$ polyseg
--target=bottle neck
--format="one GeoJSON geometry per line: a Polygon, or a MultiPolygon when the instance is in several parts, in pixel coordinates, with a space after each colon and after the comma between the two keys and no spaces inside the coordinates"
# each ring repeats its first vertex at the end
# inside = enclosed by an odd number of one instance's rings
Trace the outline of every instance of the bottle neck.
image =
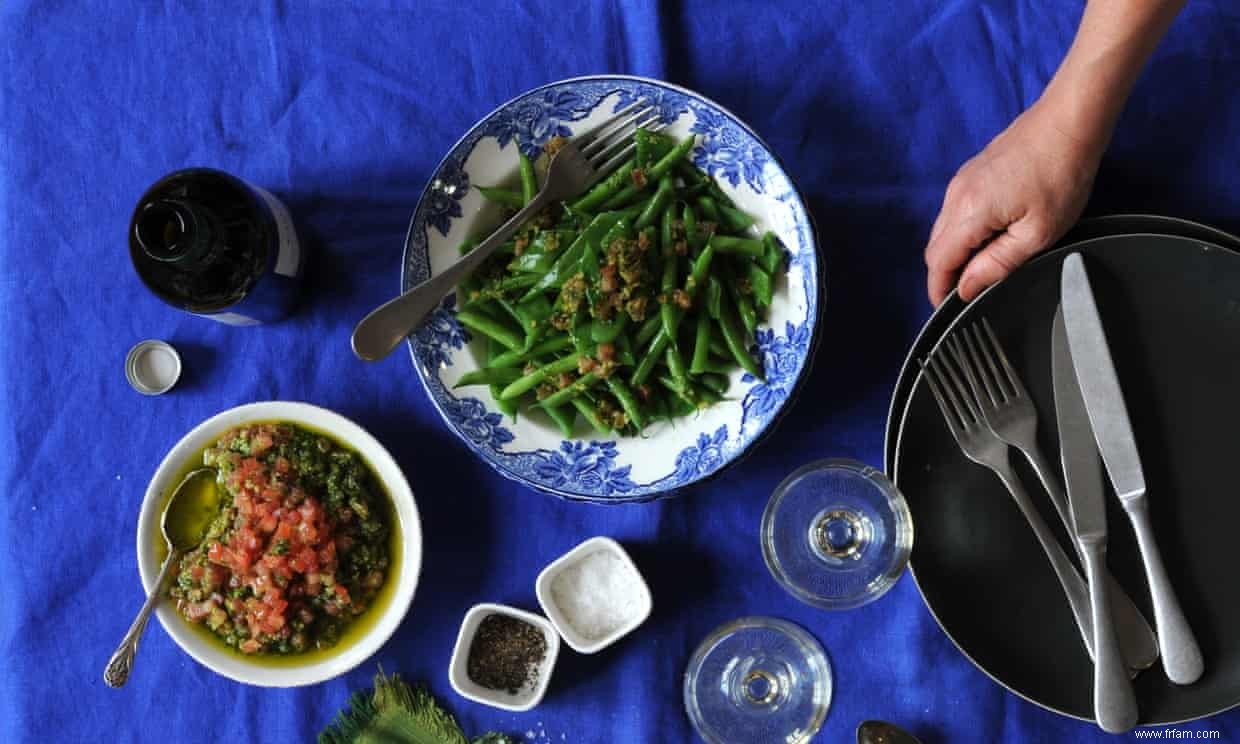
{"type": "Polygon", "coordinates": [[[134,227],[136,241],[147,256],[156,261],[172,264],[196,261],[204,257],[210,249],[212,242],[215,220],[210,210],[194,202],[178,199],[160,199],[143,206],[134,227]]]}

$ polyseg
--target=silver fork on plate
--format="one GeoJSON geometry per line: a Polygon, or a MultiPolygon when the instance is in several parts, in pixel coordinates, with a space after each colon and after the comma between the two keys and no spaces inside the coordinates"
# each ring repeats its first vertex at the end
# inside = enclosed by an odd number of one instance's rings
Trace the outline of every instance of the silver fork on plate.
{"type": "Polygon", "coordinates": [[[937,352],[922,364],[924,376],[950,430],[965,455],[971,460],[992,470],[1004,484],[1034,532],[1066,595],[1086,649],[1092,658],[1094,646],[1090,603],[1087,585],[1072,563],[1039,513],[1011,467],[1008,445],[997,437],[986,424],[976,404],[957,371],[937,352]]]}
{"type": "MultiPolygon", "coordinates": [[[[983,319],[980,325],[976,324],[951,334],[944,342],[954,360],[964,371],[985,424],[1001,440],[1022,452],[1042,483],[1069,536],[1079,558],[1079,547],[1074,539],[1075,531],[1065,492],[1040,449],[1036,437],[1038,418],[1035,406],[987,320],[983,319]]],[[[1126,662],[1131,669],[1139,670],[1151,667],[1159,656],[1157,636],[1123,587],[1106,571],[1112,602],[1112,613],[1126,662]]]]}
{"type": "Polygon", "coordinates": [[[636,103],[626,108],[607,121],[563,144],[549,160],[545,182],[532,200],[456,263],[370,313],[357,324],[352,335],[352,347],[356,355],[363,360],[374,361],[385,357],[437,307],[443,298],[476,269],[501,245],[532,217],[550,204],[577,196],[623,164],[636,148],[631,136],[639,126],[654,130],[663,128],[658,107],[636,103]]]}

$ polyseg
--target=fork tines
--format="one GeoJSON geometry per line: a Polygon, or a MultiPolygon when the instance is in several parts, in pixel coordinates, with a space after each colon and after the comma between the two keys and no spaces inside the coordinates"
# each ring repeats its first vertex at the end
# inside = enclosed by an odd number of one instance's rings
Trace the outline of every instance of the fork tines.
{"type": "Polygon", "coordinates": [[[635,150],[636,146],[631,137],[639,127],[655,132],[667,126],[662,120],[659,107],[640,101],[628,106],[606,121],[583,133],[574,137],[572,141],[595,169],[601,172],[607,172],[620,166],[635,150]]]}

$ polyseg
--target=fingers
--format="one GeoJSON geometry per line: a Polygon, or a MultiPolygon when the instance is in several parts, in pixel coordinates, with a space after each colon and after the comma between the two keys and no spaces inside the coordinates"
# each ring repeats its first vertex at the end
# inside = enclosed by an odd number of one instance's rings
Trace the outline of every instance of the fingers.
{"type": "Polygon", "coordinates": [[[1005,278],[1031,257],[1051,243],[1051,237],[1035,218],[1027,217],[1012,224],[968,261],[959,281],[959,294],[966,303],[977,297],[983,290],[1005,278]]]}
{"type": "Polygon", "coordinates": [[[936,306],[942,302],[955,286],[961,269],[975,250],[1003,226],[995,227],[991,221],[981,216],[971,216],[961,220],[949,216],[950,207],[945,207],[945,211],[940,215],[936,233],[932,229],[932,236],[925,253],[927,269],[927,288],[931,302],[936,306]]]}

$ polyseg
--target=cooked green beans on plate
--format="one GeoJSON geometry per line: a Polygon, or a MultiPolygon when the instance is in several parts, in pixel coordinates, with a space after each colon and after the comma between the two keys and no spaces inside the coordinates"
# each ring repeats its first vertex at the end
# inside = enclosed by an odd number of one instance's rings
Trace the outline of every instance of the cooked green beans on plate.
{"type": "MultiPolygon", "coordinates": [[[[501,410],[515,417],[518,411],[542,410],[568,438],[580,432],[638,434],[652,422],[688,415],[726,399],[728,374],[739,368],[761,380],[763,363],[751,353],[755,328],[772,303],[777,274],[783,270],[783,250],[773,233],[756,234],[753,218],[737,208],[715,182],[690,162],[693,137],[677,142],[664,134],[638,129],[635,157],[587,192],[544,211],[528,223],[459,288],[457,319],[487,344],[481,368],[463,375],[456,386],[485,385],[501,410]]],[[[532,199],[538,188],[536,165],[524,155],[519,155],[520,188],[479,187],[482,196],[510,213],[532,199]]]]}

